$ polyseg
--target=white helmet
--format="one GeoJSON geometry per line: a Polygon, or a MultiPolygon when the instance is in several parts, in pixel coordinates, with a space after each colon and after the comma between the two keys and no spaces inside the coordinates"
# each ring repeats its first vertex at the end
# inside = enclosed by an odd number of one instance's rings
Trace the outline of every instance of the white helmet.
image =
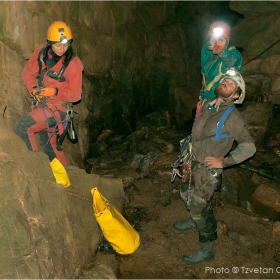
{"type": "Polygon", "coordinates": [[[221,81],[226,78],[229,78],[235,81],[240,89],[239,98],[234,101],[235,104],[242,104],[245,98],[245,83],[240,73],[234,68],[228,68],[225,76],[221,81]]]}

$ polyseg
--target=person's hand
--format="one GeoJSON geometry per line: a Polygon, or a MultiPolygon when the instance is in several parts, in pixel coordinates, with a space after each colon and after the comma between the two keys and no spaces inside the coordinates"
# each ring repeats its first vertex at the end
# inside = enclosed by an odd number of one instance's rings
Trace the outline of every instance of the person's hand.
{"type": "Polygon", "coordinates": [[[57,88],[49,87],[45,87],[40,89],[34,89],[32,92],[32,96],[33,94],[36,98],[36,95],[38,95],[42,97],[49,97],[57,94],[58,90],[57,88]]]}
{"type": "Polygon", "coordinates": [[[57,88],[49,87],[41,88],[39,89],[34,87],[34,88],[31,94],[40,104],[44,99],[54,95],[57,95],[58,90],[57,88]]]}
{"type": "Polygon", "coordinates": [[[224,159],[224,157],[217,158],[215,157],[207,157],[204,159],[207,164],[211,169],[214,168],[223,168],[222,163],[224,159]]]}
{"type": "Polygon", "coordinates": [[[213,54],[215,54],[222,53],[223,51],[223,47],[219,44],[213,44],[215,45],[211,45],[207,48],[213,52],[213,54]]]}

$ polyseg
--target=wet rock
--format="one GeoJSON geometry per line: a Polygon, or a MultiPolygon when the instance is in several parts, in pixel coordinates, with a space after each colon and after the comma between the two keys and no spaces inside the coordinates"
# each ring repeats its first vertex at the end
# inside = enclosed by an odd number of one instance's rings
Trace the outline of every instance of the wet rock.
{"type": "Polygon", "coordinates": [[[217,223],[217,234],[219,235],[223,235],[227,234],[228,230],[228,228],[227,224],[223,221],[222,220],[218,220],[217,223]]]}
{"type": "Polygon", "coordinates": [[[166,145],[162,148],[162,151],[165,153],[173,153],[175,148],[174,149],[174,145],[170,143],[166,145]]]}
{"type": "Polygon", "coordinates": [[[252,238],[252,236],[244,235],[239,235],[240,245],[243,246],[247,247],[251,245],[253,241],[252,238]]]}
{"type": "Polygon", "coordinates": [[[118,271],[118,265],[116,260],[115,255],[110,254],[106,253],[98,252],[92,264],[90,264],[90,268],[88,270],[84,270],[82,275],[83,279],[117,279],[116,273],[117,275],[118,271]]]}
{"type": "Polygon", "coordinates": [[[253,194],[252,197],[255,200],[261,205],[263,205],[269,209],[277,214],[274,214],[280,217],[280,194],[279,187],[276,187],[276,184],[272,183],[267,183],[259,186],[253,194]]]}
{"type": "Polygon", "coordinates": [[[150,172],[152,172],[157,171],[159,167],[165,167],[167,171],[172,172],[171,165],[172,162],[178,157],[178,153],[167,153],[169,154],[164,153],[160,153],[155,159],[153,163],[150,167],[150,172]]]}
{"type": "Polygon", "coordinates": [[[112,170],[108,170],[98,171],[98,174],[102,175],[103,177],[110,178],[118,178],[122,180],[123,186],[127,186],[133,183],[141,178],[141,175],[128,166],[124,166],[120,168],[116,168],[112,170]]]}
{"type": "Polygon", "coordinates": [[[241,115],[246,119],[248,126],[248,128],[254,141],[257,148],[261,148],[263,145],[263,140],[266,132],[271,120],[273,107],[273,103],[271,102],[258,103],[256,102],[250,102],[246,101],[244,105],[240,111],[241,115]]]}
{"type": "Polygon", "coordinates": [[[5,253],[0,255],[1,262],[0,273],[1,278],[23,278],[27,279],[52,278],[66,279],[79,277],[83,266],[95,255],[100,239],[100,230],[96,221],[92,207],[92,200],[91,189],[97,186],[103,195],[119,210],[121,209],[121,201],[124,196],[121,180],[103,178],[98,175],[88,174],[82,169],[72,166],[65,166],[72,185],[66,189],[56,183],[50,167],[48,157],[43,153],[37,153],[28,151],[25,145],[17,135],[6,127],[6,123],[0,118],[0,127],[5,131],[0,138],[1,161],[0,178],[0,190],[2,202],[0,206],[1,217],[0,244],[0,251],[5,253]]]}
{"type": "Polygon", "coordinates": [[[277,255],[277,253],[275,249],[275,248],[270,247],[267,243],[266,246],[266,247],[262,252],[266,257],[270,259],[274,259],[277,255]]]}
{"type": "Polygon", "coordinates": [[[280,223],[279,221],[275,221],[277,222],[274,222],[273,226],[272,235],[277,238],[280,238],[280,223]]]}

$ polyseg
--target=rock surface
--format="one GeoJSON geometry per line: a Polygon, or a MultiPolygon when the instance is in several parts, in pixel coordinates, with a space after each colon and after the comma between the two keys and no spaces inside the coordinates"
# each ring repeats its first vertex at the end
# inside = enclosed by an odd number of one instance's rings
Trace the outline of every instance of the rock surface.
{"type": "Polygon", "coordinates": [[[0,138],[0,161],[1,167],[0,185],[1,201],[0,210],[1,216],[0,245],[0,258],[1,262],[0,273],[0,278],[20,278],[24,279],[55,278],[69,279],[80,276],[83,269],[95,255],[101,239],[101,234],[94,215],[90,190],[94,187],[98,188],[121,212],[124,198],[123,186],[121,180],[102,178],[98,175],[89,175],[83,170],[73,166],[66,166],[72,185],[66,190],[60,185],[56,184],[46,155],[41,152],[37,153],[28,151],[23,142],[12,132],[8,129],[7,122],[0,118],[1,129],[0,138]]]}

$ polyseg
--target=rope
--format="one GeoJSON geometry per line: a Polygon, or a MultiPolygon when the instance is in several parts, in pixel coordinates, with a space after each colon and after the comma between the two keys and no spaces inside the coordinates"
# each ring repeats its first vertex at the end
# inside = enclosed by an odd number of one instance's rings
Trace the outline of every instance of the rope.
{"type": "Polygon", "coordinates": [[[262,52],[258,55],[249,61],[242,65],[243,66],[244,66],[249,63],[261,56],[261,55],[267,51],[280,41],[280,39],[278,39],[278,40],[262,52]]]}
{"type": "Polygon", "coordinates": [[[39,103],[39,107],[42,109],[46,123],[47,128],[47,132],[51,134],[50,135],[46,144],[48,144],[50,140],[57,131],[58,133],[58,125],[62,124],[63,125],[63,129],[65,130],[68,124],[69,120],[67,117],[63,120],[62,121],[58,121],[55,115],[52,110],[45,106],[46,105],[40,104],[39,103]],[[54,126],[53,130],[51,130],[47,120],[47,118],[46,114],[44,110],[48,110],[53,117],[55,118],[56,122],[55,126],[54,126]]]}

